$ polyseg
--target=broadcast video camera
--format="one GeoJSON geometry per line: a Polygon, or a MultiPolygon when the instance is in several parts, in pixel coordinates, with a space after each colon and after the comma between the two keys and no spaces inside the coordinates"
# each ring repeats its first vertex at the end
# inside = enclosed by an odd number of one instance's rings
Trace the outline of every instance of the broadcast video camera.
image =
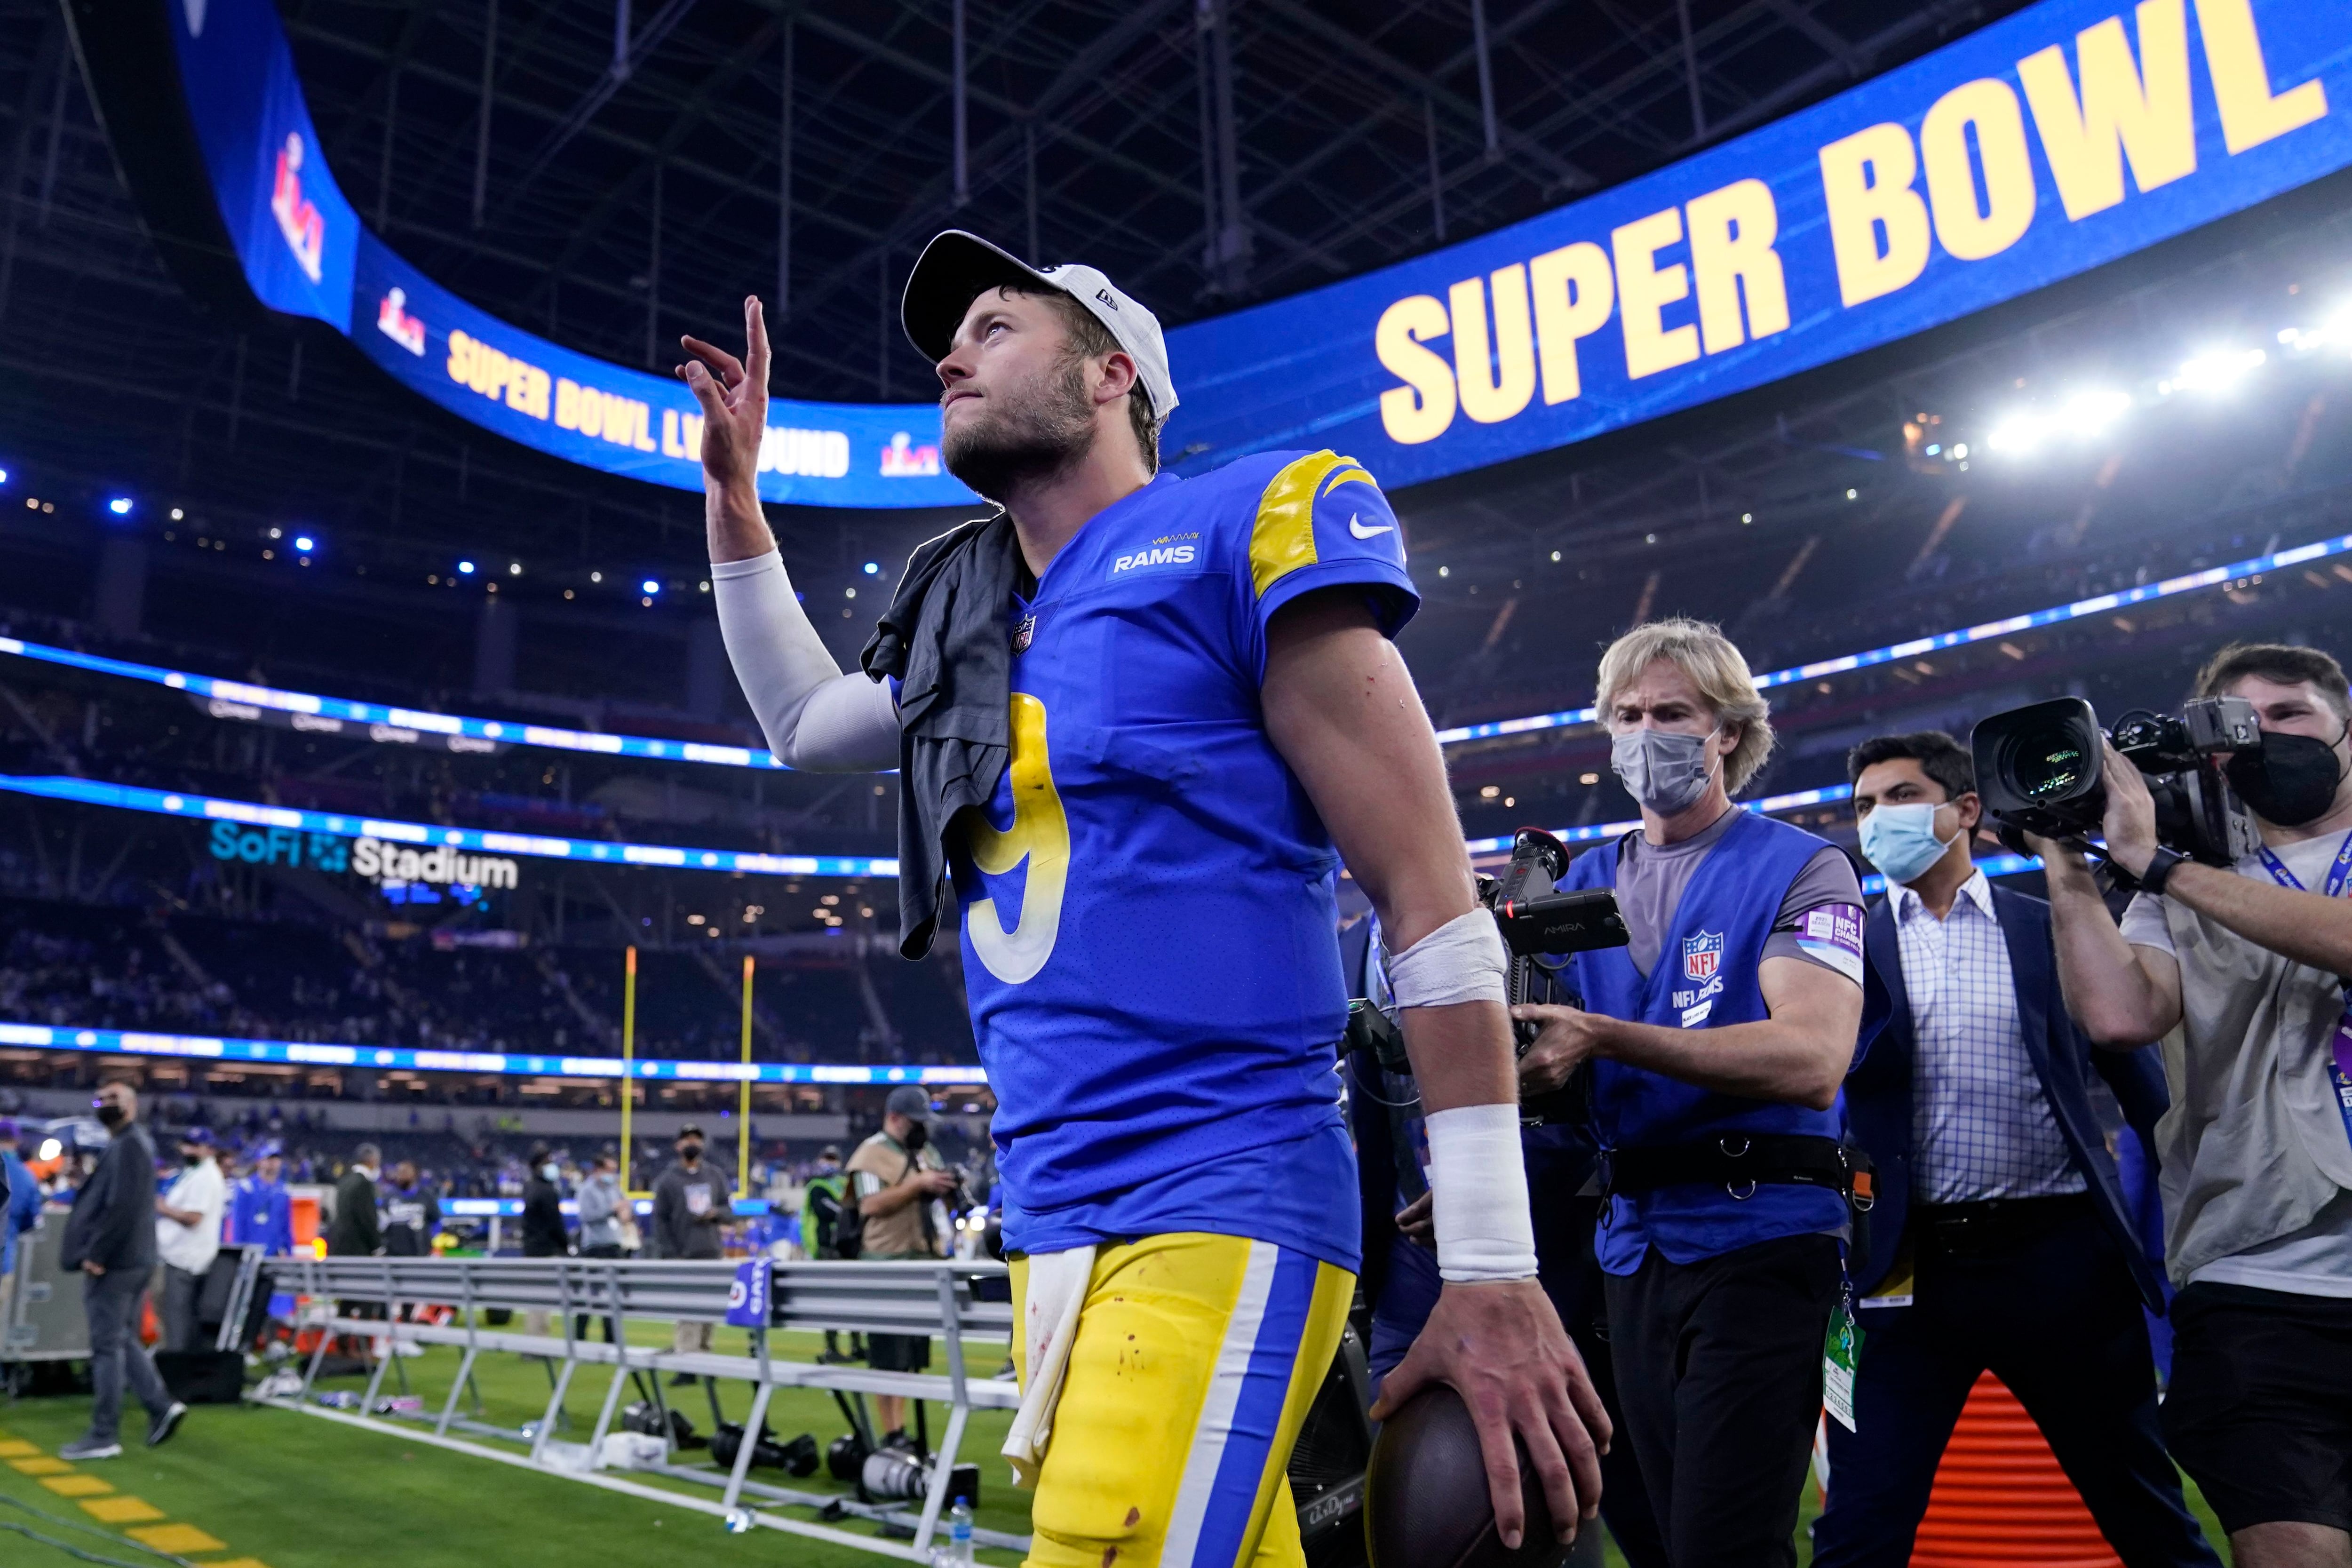
{"type": "MultiPolygon", "coordinates": [[[[1523,828],[1515,837],[1511,859],[1499,879],[1479,879],[1479,897],[1494,912],[1511,956],[1507,975],[1508,1003],[1562,1003],[1581,1006],[1581,998],[1567,982],[1565,958],[1575,953],[1628,945],[1631,939],[1611,889],[1565,892],[1556,890],[1558,881],[1567,874],[1570,855],[1562,841],[1541,829],[1523,828]]],[[[1578,1119],[1572,1084],[1522,1102],[1522,1121],[1555,1122],[1578,1119]]],[[[1541,1032],[1538,1023],[1514,1020],[1516,1051],[1524,1056],[1541,1032]]]]}
{"type": "MultiPolygon", "coordinates": [[[[1557,892],[1557,881],[1566,874],[1570,854],[1559,838],[1539,829],[1527,828],[1516,835],[1511,859],[1499,878],[1480,875],[1476,888],[1481,903],[1493,912],[1510,955],[1506,977],[1508,1004],[1577,1002],[1559,978],[1565,964],[1554,961],[1576,952],[1627,945],[1630,940],[1612,889],[1557,892]]],[[[1390,1019],[1368,1001],[1351,1002],[1347,1045],[1351,1049],[1369,1046],[1383,1068],[1401,1074],[1411,1072],[1401,1032],[1390,1019]]],[[[1558,1120],[1565,1110],[1559,1093],[1522,1107],[1529,1120],[1558,1120]]],[[[1541,1031],[1536,1024],[1514,1021],[1516,1048],[1523,1055],[1541,1031]]]]}
{"type": "Polygon", "coordinates": [[[2158,837],[2165,847],[2208,864],[2224,867],[2256,850],[2260,840],[2251,816],[2226,780],[2222,767],[2228,753],[2258,749],[2263,742],[2253,705],[2239,697],[2190,700],[2177,717],[2136,709],[2123,715],[2110,731],[2103,731],[2091,704],[2079,697],[2057,699],[1991,716],[1974,726],[1970,742],[1979,794],[2005,844],[2015,853],[2029,854],[2021,835],[2077,841],[2099,831],[2105,806],[2103,735],[2145,775],[2156,804],[2158,837]]]}

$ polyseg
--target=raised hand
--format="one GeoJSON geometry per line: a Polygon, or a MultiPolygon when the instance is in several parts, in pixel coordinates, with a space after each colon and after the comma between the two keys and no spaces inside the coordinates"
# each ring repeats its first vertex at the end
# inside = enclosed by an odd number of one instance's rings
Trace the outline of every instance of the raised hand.
{"type": "Polygon", "coordinates": [[[771,353],[761,300],[753,295],[743,301],[747,363],[707,342],[687,334],[679,341],[691,360],[676,367],[676,374],[688,384],[703,411],[703,426],[700,455],[709,493],[747,489],[755,491],[761,445],[764,437],[771,353]]]}
{"type": "Polygon", "coordinates": [[[706,486],[706,516],[711,561],[716,563],[758,557],[775,546],[761,509],[757,483],[761,447],[764,437],[771,353],[761,301],[753,295],[743,301],[747,362],[689,334],[679,341],[691,358],[674,371],[690,387],[702,409],[700,453],[706,486]]]}

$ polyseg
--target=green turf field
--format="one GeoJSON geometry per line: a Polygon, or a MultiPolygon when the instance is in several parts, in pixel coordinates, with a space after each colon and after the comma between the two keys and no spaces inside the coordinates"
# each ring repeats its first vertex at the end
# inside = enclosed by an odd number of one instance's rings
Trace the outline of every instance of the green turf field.
{"type": "MultiPolygon", "coordinates": [[[[0,1563],[12,1568],[65,1568],[91,1560],[19,1533],[25,1528],[101,1558],[157,1568],[163,1552],[208,1568],[342,1568],[356,1563],[388,1563],[403,1568],[492,1568],[665,1563],[689,1551],[696,1562],[851,1568],[886,1559],[764,1529],[730,1536],[716,1518],[376,1431],[265,1406],[198,1406],[172,1443],[152,1453],[136,1445],[144,1417],[133,1407],[124,1424],[129,1445],[121,1459],[67,1466],[53,1456],[86,1425],[87,1395],[21,1400],[0,1406],[0,1563]]],[[[981,1525],[1014,1533],[1028,1531],[1027,1495],[1012,1489],[998,1453],[1010,1414],[975,1411],[961,1452],[982,1465],[981,1525]]],[[[547,1365],[501,1354],[477,1363],[484,1418],[505,1426],[537,1419],[551,1389],[547,1365]]],[[[828,1395],[781,1389],[771,1402],[770,1426],[780,1438],[813,1431],[821,1447],[846,1427],[828,1395]]],[[[436,1412],[457,1368],[457,1352],[437,1350],[399,1362],[412,1390],[436,1412]]],[[[566,1400],[572,1426],[557,1436],[584,1441],[601,1403],[607,1372],[579,1374],[566,1400]]],[[[706,1436],[711,1425],[707,1398],[699,1387],[664,1391],[706,1436]]],[[[772,1354],[814,1356],[816,1337],[778,1335],[772,1354]]],[[[748,1387],[720,1385],[726,1416],[739,1421],[749,1408],[748,1387]]],[[[708,1500],[717,1492],[655,1477],[627,1479],[708,1500]]],[[[633,1325],[633,1342],[667,1345],[667,1324],[633,1325]]],[[[742,1331],[719,1329],[717,1350],[742,1354],[742,1331]]],[[[2215,1541],[2220,1531],[2192,1487],[2189,1500],[2215,1541]]],[[[321,1379],[320,1389],[362,1389],[363,1378],[321,1379]]],[[[1014,1554],[982,1550],[982,1562],[1012,1565],[1014,1554]]],[[[794,1488],[834,1490],[823,1471],[794,1488]]],[[[1800,1525],[1799,1560],[1810,1563],[1810,1534],[1800,1525]]],[[[1809,1481],[1802,1520],[1816,1511],[1809,1481]]],[[[680,1462],[709,1462],[707,1454],[687,1454],[680,1462]]],[[[944,1416],[933,1407],[935,1439],[944,1416]]]]}
{"type": "MultiPolygon", "coordinates": [[[[699,1562],[849,1568],[886,1559],[764,1529],[731,1536],[716,1518],[375,1431],[264,1406],[197,1406],[171,1444],[152,1453],[137,1446],[144,1415],[127,1412],[123,1458],[64,1467],[53,1454],[83,1430],[89,1399],[78,1395],[0,1405],[0,1563],[17,1568],[68,1568],[78,1559],[4,1528],[19,1524],[108,1557],[158,1562],[123,1538],[131,1531],[187,1528],[205,1538],[166,1534],[155,1542],[208,1568],[341,1568],[357,1562],[389,1562],[405,1568],[505,1568],[509,1565],[661,1563],[688,1550],[699,1562]],[[16,1504],[114,1537],[58,1526],[16,1504]],[[95,1480],[113,1489],[104,1494],[79,1495],[95,1480]]],[[[1010,1413],[974,1412],[961,1453],[982,1463],[981,1525],[1012,1532],[1028,1531],[1027,1495],[1012,1489],[999,1448],[1010,1413]]],[[[538,1419],[551,1387],[545,1363],[488,1354],[476,1363],[484,1419],[505,1426],[538,1419]]],[[[781,1438],[811,1430],[822,1447],[847,1427],[827,1394],[780,1389],[770,1403],[769,1426],[781,1438]]],[[[437,1349],[397,1363],[430,1409],[437,1410],[457,1370],[457,1352],[437,1349]]],[[[583,1372],[566,1397],[572,1426],[555,1436],[583,1442],[594,1422],[610,1372],[583,1372]]],[[[706,1436],[713,1424],[702,1389],[664,1389],[706,1436]]],[[[740,1421],[749,1409],[749,1386],[719,1384],[726,1417],[740,1421]]],[[[772,1354],[809,1356],[819,1347],[814,1336],[776,1336],[772,1354]]],[[[716,1490],[629,1474],[630,1481],[714,1500],[716,1490]]],[[[632,1325],[632,1342],[667,1345],[667,1324],[632,1325]]],[[[800,1489],[839,1490],[823,1472],[803,1481],[753,1471],[800,1489]]],[[[715,1349],[744,1354],[744,1334],[720,1328],[715,1349]]],[[[364,1378],[320,1379],[319,1389],[362,1389],[364,1378]]],[[[1012,1564],[1016,1555],[982,1550],[982,1562],[1012,1564]]],[[[932,1437],[940,1436],[945,1414],[932,1406],[932,1437]]],[[[701,1451],[680,1456],[680,1463],[709,1463],[701,1451]]],[[[809,1510],[783,1510],[785,1516],[814,1521],[809,1510]]],[[[400,1392],[388,1373],[383,1391],[400,1392]]]]}

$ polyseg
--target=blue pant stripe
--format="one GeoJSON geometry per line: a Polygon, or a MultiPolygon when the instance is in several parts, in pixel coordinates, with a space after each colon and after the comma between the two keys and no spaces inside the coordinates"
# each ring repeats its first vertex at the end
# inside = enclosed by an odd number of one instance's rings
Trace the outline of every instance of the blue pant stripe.
{"type": "MultiPolygon", "coordinates": [[[[1191,1568],[1242,1568],[1236,1560],[1276,1439],[1311,1311],[1318,1270],[1316,1258],[1284,1247],[1280,1250],[1266,1306],[1248,1363],[1191,1568]]],[[[1188,1568],[1167,1563],[1162,1568],[1188,1568]]]]}

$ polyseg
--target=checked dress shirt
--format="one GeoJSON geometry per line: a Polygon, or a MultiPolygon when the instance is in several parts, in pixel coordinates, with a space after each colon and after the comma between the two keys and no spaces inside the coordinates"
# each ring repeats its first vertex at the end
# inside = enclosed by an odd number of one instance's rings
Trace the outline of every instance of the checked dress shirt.
{"type": "Polygon", "coordinates": [[[2083,1193],[2087,1184],[2075,1168],[2021,1035],[2010,955],[1985,874],[1978,870],[1962,888],[1945,920],[1937,921],[1916,892],[1898,885],[1890,888],[1905,984],[1914,1022],[1913,1100],[1914,1199],[1929,1205],[2083,1193]]]}

